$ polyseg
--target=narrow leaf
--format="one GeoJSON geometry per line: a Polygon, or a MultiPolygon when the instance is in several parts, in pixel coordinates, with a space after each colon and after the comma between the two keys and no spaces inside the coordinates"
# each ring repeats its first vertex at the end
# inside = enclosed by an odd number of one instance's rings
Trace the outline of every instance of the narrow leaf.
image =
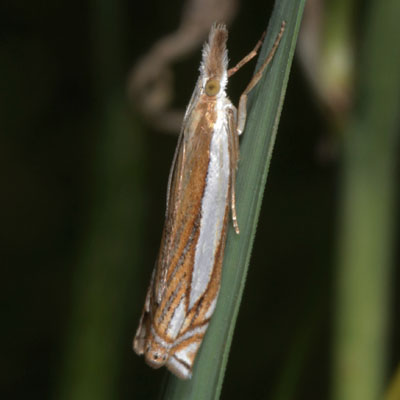
{"type": "Polygon", "coordinates": [[[223,272],[222,285],[217,307],[196,360],[192,380],[183,381],[169,374],[163,393],[162,399],[218,399],[220,394],[235,324],[243,291],[265,185],[280,115],[305,1],[280,0],[276,4],[268,26],[267,35],[258,63],[259,67],[271,48],[283,20],[286,21],[286,29],[278,50],[273,60],[259,83],[249,97],[247,124],[241,145],[241,153],[236,187],[238,219],[241,231],[240,235],[236,235],[233,229],[229,229],[223,272]]]}

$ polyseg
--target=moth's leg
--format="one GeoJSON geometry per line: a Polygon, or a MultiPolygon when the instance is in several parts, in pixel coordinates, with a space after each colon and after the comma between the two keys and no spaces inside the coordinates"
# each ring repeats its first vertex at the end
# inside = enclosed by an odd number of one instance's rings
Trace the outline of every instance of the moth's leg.
{"type": "Polygon", "coordinates": [[[259,69],[255,74],[246,88],[242,94],[239,101],[237,123],[237,132],[239,136],[244,130],[247,114],[247,98],[248,94],[260,80],[264,71],[274,56],[284,32],[286,23],[284,20],[281,25],[280,31],[277,36],[270,52],[264,62],[259,69]]]}
{"type": "Polygon", "coordinates": [[[237,133],[237,128],[236,124],[237,116],[237,112],[236,108],[232,105],[228,110],[228,141],[229,145],[230,167],[230,188],[231,204],[232,220],[233,224],[236,234],[239,234],[239,228],[237,220],[235,191],[236,189],[236,171],[239,158],[239,137],[237,133]]]}
{"type": "Polygon", "coordinates": [[[254,49],[233,67],[228,70],[228,78],[235,74],[237,71],[252,59],[256,56],[259,49],[262,44],[263,40],[265,36],[266,32],[263,32],[263,33],[260,39],[257,43],[254,49]]]}

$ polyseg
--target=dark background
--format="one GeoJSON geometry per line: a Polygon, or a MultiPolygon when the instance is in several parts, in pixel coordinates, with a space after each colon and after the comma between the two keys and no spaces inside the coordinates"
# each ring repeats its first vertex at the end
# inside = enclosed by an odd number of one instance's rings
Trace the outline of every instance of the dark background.
{"type": "MultiPolygon", "coordinates": [[[[132,64],[161,36],[173,31],[179,23],[181,1],[118,2],[110,11],[119,13],[116,18],[102,15],[100,2],[54,1],[3,1],[0,7],[0,166],[2,178],[1,214],[2,306],[2,350],[0,374],[5,399],[23,399],[74,398],[74,369],[93,368],[92,379],[100,383],[110,380],[112,399],[149,398],[158,392],[157,383],[166,372],[150,370],[131,350],[131,341],[136,329],[149,278],[158,249],[163,222],[167,177],[177,137],[152,130],[132,109],[126,94],[126,79],[132,64]],[[115,357],[97,378],[96,359],[77,359],[71,351],[85,323],[101,336],[98,342],[88,338],[94,354],[112,342],[115,357]],[[91,324],[93,314],[100,315],[104,311],[109,317],[105,325],[91,324]],[[95,289],[90,285],[101,281],[95,289]]],[[[300,373],[296,399],[327,398],[329,391],[334,263],[338,169],[340,157],[324,158],[319,148],[332,145],[330,130],[295,57],[287,91],[246,286],[231,351],[222,398],[268,398],[276,392],[294,357],[299,357],[300,373]]],[[[239,60],[255,44],[266,25],[273,5],[255,1],[244,3],[230,29],[229,49],[232,62],[239,60]]],[[[200,54],[200,49],[175,65],[176,106],[185,107],[196,80],[200,54]]],[[[234,104],[253,72],[254,63],[236,75],[228,85],[234,104]]],[[[88,392],[85,398],[100,398],[88,392]]]]}

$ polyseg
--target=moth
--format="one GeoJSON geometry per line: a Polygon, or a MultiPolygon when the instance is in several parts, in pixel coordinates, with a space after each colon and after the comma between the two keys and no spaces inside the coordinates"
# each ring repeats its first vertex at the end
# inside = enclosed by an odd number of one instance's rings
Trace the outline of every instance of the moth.
{"type": "Polygon", "coordinates": [[[256,55],[263,38],[257,44],[253,50],[234,67],[228,70],[227,38],[228,32],[224,24],[213,24],[208,39],[203,48],[200,74],[185,114],[168,181],[165,223],[158,258],[152,275],[138,329],[133,342],[133,349],[139,355],[144,355],[145,361],[153,368],[165,366],[178,377],[184,379],[191,379],[193,363],[215,308],[220,286],[222,265],[230,210],[235,231],[239,234],[235,203],[235,178],[239,155],[239,136],[245,127],[247,95],[257,83],[276,52],[285,28],[285,22],[283,22],[270,53],[241,96],[237,110],[226,95],[227,79],[256,55]]]}

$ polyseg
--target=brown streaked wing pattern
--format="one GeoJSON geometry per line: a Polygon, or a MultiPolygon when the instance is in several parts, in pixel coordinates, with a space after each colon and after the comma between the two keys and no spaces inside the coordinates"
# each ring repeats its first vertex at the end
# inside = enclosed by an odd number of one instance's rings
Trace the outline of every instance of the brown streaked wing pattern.
{"type": "Polygon", "coordinates": [[[177,186],[177,179],[181,180],[179,193],[175,196],[174,203],[170,203],[170,213],[165,231],[157,267],[156,278],[165,272],[165,284],[162,291],[161,302],[158,304],[153,297],[151,307],[153,311],[152,325],[157,335],[167,342],[173,341],[179,332],[174,331],[175,335],[171,334],[170,320],[183,300],[187,310],[187,300],[186,295],[190,288],[194,256],[199,232],[198,228],[200,217],[201,203],[205,187],[209,160],[209,148],[213,131],[212,130],[216,117],[214,108],[215,102],[205,101],[200,102],[188,117],[188,124],[183,136],[182,145],[185,149],[185,158],[178,157],[176,169],[182,171],[181,176],[174,174],[171,184],[171,194],[177,186]],[[181,169],[180,162],[184,162],[181,169]]]}
{"type": "Polygon", "coordinates": [[[162,235],[160,249],[156,263],[156,276],[154,289],[154,293],[157,303],[160,303],[165,288],[166,282],[167,265],[169,264],[169,259],[163,259],[161,256],[162,250],[170,244],[169,236],[172,229],[172,225],[176,214],[178,199],[180,198],[181,182],[182,175],[185,162],[185,148],[184,131],[182,131],[179,137],[177,147],[175,152],[171,169],[169,176],[167,192],[167,200],[165,218],[165,224],[162,235]]]}
{"type": "MultiPolygon", "coordinates": [[[[194,306],[187,314],[184,322],[174,345],[170,351],[170,360],[167,364],[167,368],[182,378],[187,378],[191,376],[192,369],[195,358],[203,339],[216,304],[220,287],[223,257],[225,248],[227,227],[229,212],[229,208],[227,204],[224,220],[224,225],[216,254],[213,271],[209,281],[208,286],[203,296],[201,296],[194,306]]],[[[189,298],[189,293],[186,297],[189,298]]]]}
{"type": "MultiPolygon", "coordinates": [[[[193,210],[201,203],[201,195],[204,189],[208,163],[208,157],[199,158],[198,154],[208,155],[208,150],[211,139],[213,122],[216,118],[215,109],[215,102],[200,101],[189,113],[185,118],[185,128],[181,133],[175,154],[168,185],[166,217],[157,265],[156,282],[155,290],[158,302],[163,295],[167,281],[167,275],[174,255],[183,249],[179,248],[184,240],[177,242],[176,237],[187,238],[190,223],[185,217],[195,217],[193,210]],[[193,193],[195,188],[198,189],[193,193]]],[[[200,99],[195,98],[190,101],[196,103],[200,99]]]]}

